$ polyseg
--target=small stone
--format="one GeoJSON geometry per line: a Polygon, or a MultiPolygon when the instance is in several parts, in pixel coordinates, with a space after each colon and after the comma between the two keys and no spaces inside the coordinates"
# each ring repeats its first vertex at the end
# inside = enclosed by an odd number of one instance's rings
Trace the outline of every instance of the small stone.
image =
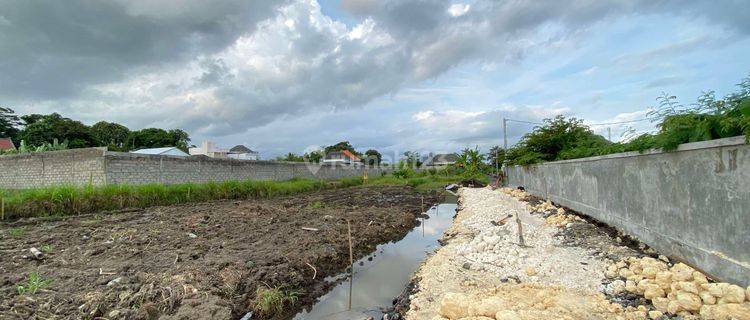
{"type": "Polygon", "coordinates": [[[192,239],[194,239],[198,237],[196,234],[192,233],[187,233],[187,236],[192,239]]]}
{"type": "Polygon", "coordinates": [[[716,297],[712,296],[710,292],[706,291],[701,291],[699,294],[700,297],[703,302],[703,304],[706,304],[711,305],[716,304],[716,297]]]}
{"type": "Polygon", "coordinates": [[[470,270],[471,268],[471,264],[468,262],[467,262],[463,264],[462,267],[463,269],[470,270]]]}
{"type": "Polygon", "coordinates": [[[745,301],[745,294],[746,294],[744,289],[736,285],[727,285],[723,290],[724,294],[722,299],[727,303],[741,303],[745,301]]]}
{"type": "Polygon", "coordinates": [[[663,312],[657,310],[653,310],[648,312],[648,315],[650,319],[656,319],[660,318],[663,314],[663,312]]]}
{"type": "MultiPolygon", "coordinates": [[[[697,295],[692,293],[686,292],[678,292],[676,295],[677,301],[682,309],[689,311],[699,311],[702,304],[701,298],[697,295]]],[[[672,313],[677,313],[673,312],[669,311],[672,313]]]]}
{"type": "Polygon", "coordinates": [[[680,310],[681,312],[682,308],[679,302],[675,300],[676,301],[669,301],[668,305],[667,306],[667,312],[674,314],[677,314],[680,310]]]}
{"type": "Polygon", "coordinates": [[[667,263],[669,263],[670,262],[668,257],[667,257],[663,255],[659,255],[658,258],[658,259],[663,261],[667,263]]]}
{"type": "Polygon", "coordinates": [[[118,318],[121,313],[121,311],[117,310],[113,310],[109,312],[108,315],[109,318],[118,318]]]}
{"type": "Polygon", "coordinates": [[[668,305],[670,301],[669,299],[665,298],[653,298],[652,303],[657,310],[663,312],[667,312],[668,310],[668,305]]]}
{"type": "Polygon", "coordinates": [[[82,240],[86,241],[92,238],[88,235],[83,235],[82,238],[82,240]]]}
{"type": "Polygon", "coordinates": [[[255,262],[251,260],[247,260],[245,263],[246,268],[248,268],[249,269],[254,267],[255,266],[255,262]]]}
{"type": "Polygon", "coordinates": [[[109,286],[113,286],[120,283],[122,281],[122,277],[118,277],[110,281],[105,285],[109,286]]]}
{"type": "Polygon", "coordinates": [[[605,292],[610,295],[615,295],[625,291],[625,282],[621,280],[616,280],[606,286],[605,288],[605,292]]]}
{"type": "Polygon", "coordinates": [[[527,276],[533,276],[538,274],[537,270],[532,267],[526,267],[525,269],[524,267],[524,272],[525,272],[527,276]]]}
{"type": "Polygon", "coordinates": [[[521,320],[521,317],[515,312],[511,310],[502,310],[504,311],[500,311],[495,314],[495,319],[498,320],[521,320]]]}
{"type": "Polygon", "coordinates": [[[39,250],[36,248],[33,247],[29,249],[34,258],[38,260],[43,258],[43,253],[39,250]]]}
{"type": "Polygon", "coordinates": [[[683,263],[679,263],[674,265],[671,270],[673,274],[673,279],[676,281],[691,281],[695,270],[691,267],[683,263]]]}

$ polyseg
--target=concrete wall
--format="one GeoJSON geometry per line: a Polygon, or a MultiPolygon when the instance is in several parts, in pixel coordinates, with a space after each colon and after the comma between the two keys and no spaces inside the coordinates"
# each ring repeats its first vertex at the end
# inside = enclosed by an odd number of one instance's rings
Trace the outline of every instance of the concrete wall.
{"type": "Polygon", "coordinates": [[[392,168],[378,168],[362,166],[321,165],[287,162],[265,161],[247,161],[231,159],[215,159],[204,157],[180,157],[161,155],[150,155],[115,152],[108,152],[103,147],[18,155],[0,156],[0,188],[19,189],[66,184],[70,185],[139,184],[157,183],[172,184],[191,182],[199,182],[238,180],[270,180],[281,181],[296,178],[331,180],[362,176],[365,170],[373,177],[385,172],[390,172],[392,168]]]}
{"type": "Polygon", "coordinates": [[[206,157],[187,157],[155,156],[113,152],[107,152],[105,156],[106,162],[106,181],[110,184],[136,184],[157,183],[172,184],[190,182],[200,182],[238,180],[270,180],[281,181],[296,178],[331,180],[362,176],[366,169],[368,174],[374,176],[390,170],[385,168],[368,168],[362,165],[353,166],[331,165],[320,165],[291,162],[263,161],[247,161],[231,159],[214,159],[206,157]]]}
{"type": "Polygon", "coordinates": [[[717,279],[746,286],[750,284],[750,145],[744,144],[744,136],[725,139],[685,144],[673,152],[624,153],[597,157],[540,164],[528,167],[507,167],[509,186],[524,186],[529,192],[592,217],[637,238],[657,250],[702,270],[717,279]]]}
{"type": "Polygon", "coordinates": [[[91,183],[95,185],[101,185],[105,183],[104,164],[105,148],[88,148],[38,153],[0,156],[0,188],[18,189],[66,184],[83,185],[91,183]]]}

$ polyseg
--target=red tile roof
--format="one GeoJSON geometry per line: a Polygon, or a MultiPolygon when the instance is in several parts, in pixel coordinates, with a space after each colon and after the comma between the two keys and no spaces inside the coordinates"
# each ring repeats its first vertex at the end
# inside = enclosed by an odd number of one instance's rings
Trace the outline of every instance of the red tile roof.
{"type": "Polygon", "coordinates": [[[360,158],[355,155],[348,150],[342,150],[342,153],[346,156],[353,161],[360,161],[360,158]]]}
{"type": "Polygon", "coordinates": [[[14,144],[10,138],[0,138],[0,150],[14,150],[16,149],[14,144]]]}

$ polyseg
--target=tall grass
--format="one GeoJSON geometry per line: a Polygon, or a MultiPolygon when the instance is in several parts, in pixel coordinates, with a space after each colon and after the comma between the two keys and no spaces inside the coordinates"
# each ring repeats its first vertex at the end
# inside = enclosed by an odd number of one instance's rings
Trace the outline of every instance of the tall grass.
{"type": "Polygon", "coordinates": [[[166,205],[224,199],[264,199],[343,186],[356,185],[356,180],[349,181],[327,182],[315,180],[296,179],[282,182],[268,181],[237,181],[198,183],[189,183],[173,185],[152,184],[142,185],[112,185],[97,187],[89,186],[85,187],[63,186],[1,192],[5,202],[5,219],[17,218],[73,215],[130,208],[142,208],[157,205],[166,205]]]}
{"type": "MultiPolygon", "coordinates": [[[[140,185],[118,185],[77,187],[73,186],[62,186],[22,190],[0,190],[5,206],[5,219],[14,219],[28,217],[40,217],[78,215],[103,211],[197,202],[202,202],[220,199],[265,199],[327,189],[361,186],[365,183],[363,177],[356,177],[332,181],[297,179],[279,182],[275,181],[237,181],[177,184],[173,185],[154,184],[140,185]]],[[[438,188],[445,184],[459,181],[463,177],[452,175],[440,175],[418,172],[405,177],[396,177],[392,175],[377,177],[368,180],[367,185],[406,185],[414,187],[421,191],[438,188]]]]}

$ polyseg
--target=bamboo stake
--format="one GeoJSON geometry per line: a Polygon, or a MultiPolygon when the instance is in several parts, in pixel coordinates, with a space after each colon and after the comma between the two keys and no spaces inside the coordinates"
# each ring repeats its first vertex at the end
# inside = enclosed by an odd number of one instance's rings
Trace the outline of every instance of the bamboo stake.
{"type": "Polygon", "coordinates": [[[350,261],[350,284],[348,302],[348,310],[351,310],[352,304],[352,298],[353,278],[354,273],[353,266],[354,268],[353,261],[353,249],[351,233],[351,225],[349,220],[347,220],[348,234],[349,245],[350,261]]]}

